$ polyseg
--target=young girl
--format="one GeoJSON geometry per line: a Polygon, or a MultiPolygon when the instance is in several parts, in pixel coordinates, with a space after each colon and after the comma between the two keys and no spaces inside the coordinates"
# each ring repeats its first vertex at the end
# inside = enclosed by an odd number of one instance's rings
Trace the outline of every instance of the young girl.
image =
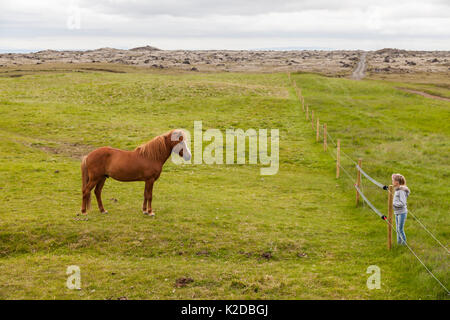
{"type": "Polygon", "coordinates": [[[404,230],[404,226],[407,215],[407,199],[410,193],[410,191],[406,185],[406,181],[404,177],[400,174],[392,174],[392,183],[395,189],[395,192],[393,202],[394,211],[396,222],[397,239],[397,243],[401,245],[406,245],[406,236],[404,230]]]}

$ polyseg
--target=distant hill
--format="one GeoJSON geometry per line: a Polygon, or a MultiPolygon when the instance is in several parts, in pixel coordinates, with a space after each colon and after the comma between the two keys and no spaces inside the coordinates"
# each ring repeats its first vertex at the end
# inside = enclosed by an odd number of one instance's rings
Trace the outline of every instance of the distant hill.
{"type": "Polygon", "coordinates": [[[160,51],[161,49],[151,46],[148,45],[146,46],[133,48],[128,50],[132,51],[160,51]]]}

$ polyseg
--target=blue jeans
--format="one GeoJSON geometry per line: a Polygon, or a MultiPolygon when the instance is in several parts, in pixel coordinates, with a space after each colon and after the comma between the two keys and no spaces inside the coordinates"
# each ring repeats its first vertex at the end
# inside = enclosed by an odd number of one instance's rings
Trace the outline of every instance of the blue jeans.
{"type": "Polygon", "coordinates": [[[406,243],[406,236],[404,231],[404,227],[407,215],[407,213],[403,213],[405,214],[401,214],[395,215],[396,225],[397,239],[397,243],[401,245],[407,244],[406,243]]]}

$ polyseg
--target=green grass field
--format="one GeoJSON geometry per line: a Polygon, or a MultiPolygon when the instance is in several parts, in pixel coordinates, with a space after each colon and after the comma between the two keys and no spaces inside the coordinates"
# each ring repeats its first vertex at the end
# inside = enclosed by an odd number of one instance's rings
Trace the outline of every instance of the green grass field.
{"type": "MultiPolygon", "coordinates": [[[[188,73],[105,72],[86,70],[82,71],[31,72],[20,77],[0,77],[0,299],[116,299],[120,297],[135,299],[447,299],[447,295],[406,248],[394,246],[390,252],[386,248],[386,224],[366,206],[355,207],[355,193],[352,183],[343,172],[340,179],[335,179],[335,164],[329,153],[318,143],[286,74],[188,73]],[[260,176],[259,165],[175,165],[169,160],[154,188],[153,205],[157,218],[142,216],[143,182],[123,183],[107,179],[102,198],[109,215],[100,215],[94,198],[88,222],[75,220],[81,204],[80,157],[97,147],[107,145],[119,148],[130,149],[173,128],[182,127],[192,131],[194,120],[203,120],[203,129],[214,128],[278,128],[280,132],[280,169],[275,176],[260,176]],[[69,290],[66,286],[66,268],[77,264],[81,270],[82,290],[69,290]],[[381,289],[369,290],[366,285],[370,264],[381,268],[381,289]],[[176,286],[176,280],[184,277],[195,280],[183,287],[176,286]]],[[[307,102],[335,139],[340,138],[343,151],[354,159],[361,157],[366,172],[387,185],[393,172],[405,174],[411,191],[408,208],[446,245],[450,238],[449,200],[450,152],[450,103],[426,98],[396,90],[399,83],[376,80],[355,81],[310,74],[292,74],[307,102]]],[[[406,223],[408,242],[437,277],[450,287],[449,255],[409,216],[406,223]]],[[[377,207],[386,212],[387,194],[363,179],[363,190],[377,207]]],[[[357,177],[351,162],[342,156],[343,165],[352,177],[357,177]]]]}

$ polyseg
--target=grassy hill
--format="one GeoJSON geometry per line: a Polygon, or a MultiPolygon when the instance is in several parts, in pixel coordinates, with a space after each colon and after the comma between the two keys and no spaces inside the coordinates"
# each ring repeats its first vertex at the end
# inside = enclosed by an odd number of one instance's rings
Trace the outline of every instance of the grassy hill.
{"type": "MultiPolygon", "coordinates": [[[[317,142],[286,74],[184,73],[109,72],[81,70],[35,71],[20,73],[18,77],[0,77],[0,298],[89,299],[173,299],[248,299],[448,299],[446,294],[405,247],[395,247],[389,253],[386,249],[386,224],[365,206],[355,207],[353,183],[344,175],[335,180],[335,163],[317,142]],[[108,179],[102,194],[108,215],[100,215],[94,199],[88,222],[75,220],[81,204],[80,157],[97,147],[106,145],[130,150],[157,135],[179,126],[192,131],[195,119],[203,121],[203,129],[252,128],[278,128],[280,132],[280,169],[275,176],[260,176],[258,165],[175,165],[169,160],[154,188],[153,205],[157,218],[142,216],[143,182],[122,183],[108,179]],[[66,289],[66,268],[77,264],[81,270],[82,290],[66,289]],[[366,270],[372,264],[381,268],[381,290],[368,290],[366,270]],[[194,281],[180,287],[175,284],[189,277],[194,281]]],[[[379,80],[355,81],[308,74],[292,74],[308,103],[327,125],[331,136],[341,139],[343,151],[354,159],[363,158],[363,167],[378,180],[388,184],[393,172],[403,173],[412,191],[408,207],[446,245],[450,239],[449,198],[450,115],[448,102],[429,99],[397,90],[398,84],[379,80]]],[[[444,284],[450,286],[449,255],[431,239],[411,217],[407,217],[406,228],[409,243],[444,284]]],[[[386,212],[387,195],[363,179],[363,189],[376,206],[386,212]]],[[[352,163],[343,156],[343,165],[351,176],[357,176],[352,163]]]]}

